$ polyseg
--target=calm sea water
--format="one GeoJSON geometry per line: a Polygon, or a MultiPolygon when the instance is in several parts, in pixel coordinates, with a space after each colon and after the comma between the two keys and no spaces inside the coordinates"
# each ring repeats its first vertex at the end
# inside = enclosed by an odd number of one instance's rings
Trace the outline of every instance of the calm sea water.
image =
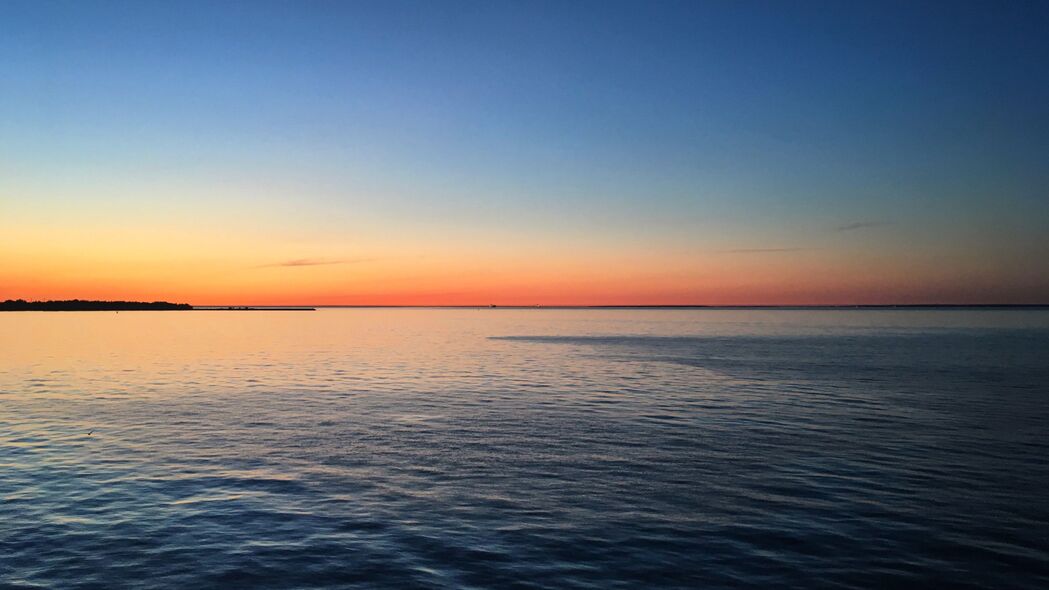
{"type": "Polygon", "coordinates": [[[1049,311],[432,310],[376,309],[303,312],[0,313],[0,586],[7,588],[380,588],[890,587],[923,586],[1046,588],[1049,577],[1049,311]]]}

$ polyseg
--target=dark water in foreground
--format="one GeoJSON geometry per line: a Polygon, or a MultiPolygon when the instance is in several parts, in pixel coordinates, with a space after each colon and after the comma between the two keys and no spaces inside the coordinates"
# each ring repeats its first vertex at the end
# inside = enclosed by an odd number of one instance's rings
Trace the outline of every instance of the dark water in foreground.
{"type": "Polygon", "coordinates": [[[217,588],[418,587],[498,588],[769,587],[1048,587],[1049,574],[1049,311],[443,310],[323,310],[313,313],[164,312],[0,315],[0,586],[7,588],[217,588]]]}

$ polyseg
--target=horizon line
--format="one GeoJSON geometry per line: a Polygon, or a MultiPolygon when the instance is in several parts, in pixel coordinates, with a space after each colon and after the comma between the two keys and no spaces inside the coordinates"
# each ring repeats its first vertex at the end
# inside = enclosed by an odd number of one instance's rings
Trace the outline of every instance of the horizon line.
{"type": "Polygon", "coordinates": [[[535,309],[697,309],[764,309],[787,308],[797,309],[814,308],[1025,308],[1049,307],[1049,302],[1022,303],[984,302],[970,303],[948,302],[898,303],[799,303],[793,304],[771,303],[745,304],[719,303],[704,303],[665,304],[655,303],[629,304],[510,304],[488,303],[458,304],[329,304],[301,303],[215,303],[199,304],[162,300],[140,301],[130,300],[74,299],[44,299],[30,300],[5,297],[0,303],[20,301],[28,303],[65,302],[77,301],[87,303],[163,303],[173,305],[187,305],[193,308],[225,308],[229,307],[290,308],[391,308],[471,309],[484,308],[535,309]]]}
{"type": "Polygon", "coordinates": [[[233,304],[191,304],[194,308],[213,307],[294,307],[374,309],[389,308],[427,308],[450,309],[500,308],[519,309],[634,309],[687,308],[696,309],[707,308],[720,309],[777,308],[919,308],[942,307],[981,307],[990,308],[1031,307],[1049,307],[1049,302],[1043,303],[891,303],[783,304],[459,304],[453,305],[431,304],[233,304]]]}

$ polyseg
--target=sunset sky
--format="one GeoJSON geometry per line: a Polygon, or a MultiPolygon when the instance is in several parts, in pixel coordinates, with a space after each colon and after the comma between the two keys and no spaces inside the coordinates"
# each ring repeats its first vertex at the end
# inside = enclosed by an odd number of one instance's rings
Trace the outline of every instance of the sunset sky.
{"type": "Polygon", "coordinates": [[[166,300],[199,304],[703,304],[1048,303],[1049,295],[1049,2],[851,2],[49,2],[0,2],[0,298],[166,300]]]}

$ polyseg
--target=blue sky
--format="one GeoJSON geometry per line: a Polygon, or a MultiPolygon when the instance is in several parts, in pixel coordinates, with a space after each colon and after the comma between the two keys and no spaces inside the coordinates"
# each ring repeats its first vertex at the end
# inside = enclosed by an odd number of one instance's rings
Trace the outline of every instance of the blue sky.
{"type": "MultiPolygon", "coordinates": [[[[957,264],[952,281],[999,283],[1001,298],[1049,299],[1049,279],[1035,280],[1049,254],[1049,34],[1049,6],[1044,3],[638,2],[4,2],[0,10],[0,202],[20,229],[78,223],[100,211],[136,227],[182,217],[189,223],[204,205],[223,223],[270,228],[277,235],[324,235],[337,242],[364,225],[419,240],[417,251],[450,234],[517,244],[562,244],[567,257],[581,238],[594,248],[633,249],[657,259],[760,251],[797,254],[781,263],[811,270],[805,251],[834,250],[858,271],[878,252],[876,269],[913,262],[957,264]],[[251,205],[276,213],[241,215],[251,205]]],[[[326,253],[289,251],[289,260],[326,253]]],[[[693,292],[702,294],[702,278],[695,276],[693,292]]]]}

